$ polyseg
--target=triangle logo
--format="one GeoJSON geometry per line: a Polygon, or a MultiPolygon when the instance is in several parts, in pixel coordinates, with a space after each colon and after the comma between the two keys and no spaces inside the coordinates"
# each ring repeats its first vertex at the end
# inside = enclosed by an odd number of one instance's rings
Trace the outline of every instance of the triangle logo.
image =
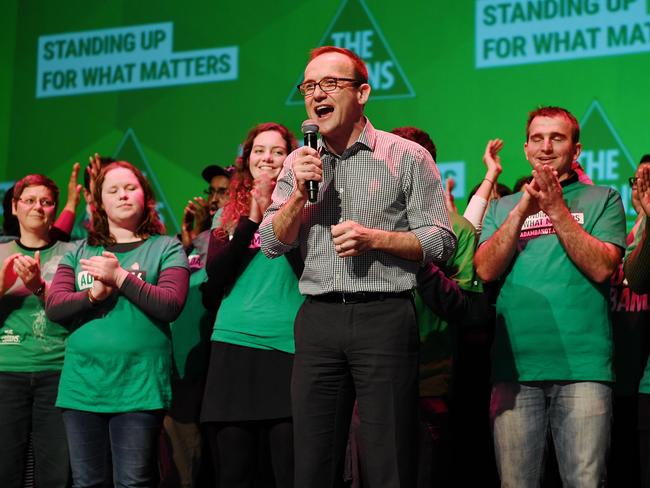
{"type": "Polygon", "coordinates": [[[579,158],[580,163],[595,184],[609,186],[617,190],[621,195],[625,209],[628,226],[632,225],[636,216],[631,200],[631,189],[628,183],[628,178],[633,175],[637,166],[599,102],[594,99],[581,121],[581,140],[583,149],[579,158]]]}
{"type": "Polygon", "coordinates": [[[112,156],[114,159],[128,161],[138,168],[144,173],[152,187],[157,204],[157,209],[161,219],[167,230],[167,234],[176,234],[180,232],[180,227],[175,215],[172,211],[165,194],[156,174],[147,159],[140,143],[134,131],[129,128],[118,145],[112,156]]]}
{"type": "MultiPolygon", "coordinates": [[[[367,65],[369,76],[369,83],[372,87],[371,100],[407,98],[414,97],[415,93],[371,12],[363,0],[343,0],[338,10],[318,46],[331,45],[349,49],[361,57],[367,65]]],[[[296,105],[304,103],[303,98],[294,85],[286,102],[287,105],[296,105]]],[[[303,78],[301,73],[295,84],[299,84],[303,78]]]]}

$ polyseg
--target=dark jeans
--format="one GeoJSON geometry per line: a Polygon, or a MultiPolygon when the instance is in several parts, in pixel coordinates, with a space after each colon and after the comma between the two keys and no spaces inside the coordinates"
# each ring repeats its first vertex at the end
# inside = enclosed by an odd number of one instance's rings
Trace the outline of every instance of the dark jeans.
{"type": "Polygon", "coordinates": [[[157,443],[162,424],[163,415],[162,411],[147,411],[109,414],[72,410],[64,410],[63,416],[70,447],[70,458],[72,469],[74,488],[83,488],[104,487],[111,476],[109,459],[112,458],[112,476],[116,487],[151,487],[155,485],[157,477],[156,470],[157,443]]]}
{"type": "Polygon", "coordinates": [[[415,487],[417,452],[417,385],[419,338],[412,301],[407,298],[392,298],[352,304],[329,303],[307,298],[296,317],[295,330],[296,353],[294,360],[292,383],[292,404],[294,420],[295,486],[314,488],[337,486],[342,480],[342,469],[354,397],[358,400],[360,423],[360,438],[364,487],[415,487]]]}
{"type": "Polygon", "coordinates": [[[0,487],[5,488],[22,487],[25,459],[30,433],[32,433],[35,464],[35,481],[37,486],[46,487],[66,487],[69,479],[69,464],[66,438],[60,411],[54,406],[61,372],[50,372],[32,373],[0,373],[0,487]]]}

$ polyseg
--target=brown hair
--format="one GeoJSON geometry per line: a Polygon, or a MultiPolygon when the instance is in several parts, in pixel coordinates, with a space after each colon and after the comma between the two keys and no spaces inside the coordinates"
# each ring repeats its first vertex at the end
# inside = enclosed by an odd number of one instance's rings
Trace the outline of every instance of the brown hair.
{"type": "Polygon", "coordinates": [[[529,133],[529,128],[534,118],[539,117],[548,117],[552,118],[559,117],[563,117],[570,123],[572,131],[572,142],[575,144],[579,142],[580,132],[580,126],[575,116],[570,112],[562,107],[552,106],[547,106],[543,107],[540,107],[528,114],[528,119],[526,125],[526,138],[528,141],[529,133]]]}
{"type": "Polygon", "coordinates": [[[215,230],[215,236],[226,236],[233,230],[241,216],[248,215],[251,198],[250,193],[253,187],[253,179],[249,167],[249,160],[255,138],[261,133],[269,131],[275,131],[281,134],[285,142],[287,153],[293,151],[297,146],[297,142],[292,132],[283,125],[271,122],[257,124],[249,131],[242,147],[242,154],[236,159],[234,172],[229,184],[229,201],[223,208],[220,227],[215,230]]]}
{"type": "Polygon", "coordinates": [[[116,240],[114,236],[110,234],[108,219],[107,215],[103,206],[102,197],[102,188],[107,173],[112,170],[118,168],[124,168],[130,170],[137,178],[143,190],[144,196],[144,210],[142,220],[135,232],[136,236],[144,238],[151,236],[165,233],[165,228],[160,219],[156,209],[156,204],[151,186],[146,178],[140,170],[130,163],[125,161],[117,161],[102,167],[94,185],[92,198],[95,209],[93,213],[92,226],[88,238],[88,243],[93,246],[109,246],[115,244],[116,240]]]}

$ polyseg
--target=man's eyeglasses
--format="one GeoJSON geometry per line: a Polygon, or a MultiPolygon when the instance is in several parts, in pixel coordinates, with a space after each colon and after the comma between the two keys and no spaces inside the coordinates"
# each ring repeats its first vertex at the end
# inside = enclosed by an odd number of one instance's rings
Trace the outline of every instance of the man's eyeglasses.
{"type": "Polygon", "coordinates": [[[302,96],[309,96],[313,94],[317,85],[323,92],[331,92],[335,90],[339,87],[339,82],[346,82],[358,85],[365,83],[366,82],[349,78],[345,78],[325,77],[318,82],[312,81],[306,81],[298,85],[297,88],[302,96]]]}
{"type": "Polygon", "coordinates": [[[49,199],[45,198],[36,199],[30,197],[28,198],[18,198],[18,201],[29,207],[33,207],[38,201],[40,203],[41,207],[45,208],[49,208],[55,206],[55,202],[49,199]]]}

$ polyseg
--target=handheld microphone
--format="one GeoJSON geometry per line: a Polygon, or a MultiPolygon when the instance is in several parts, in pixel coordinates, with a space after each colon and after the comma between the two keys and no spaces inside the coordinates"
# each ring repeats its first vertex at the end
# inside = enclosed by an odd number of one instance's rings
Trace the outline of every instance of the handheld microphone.
{"type": "MultiPolygon", "coordinates": [[[[317,140],[319,129],[318,124],[309,118],[302,123],[301,130],[304,137],[304,145],[317,150],[317,140]]],[[[318,182],[313,180],[307,181],[308,198],[309,202],[314,203],[317,201],[318,191],[318,182]]]]}

